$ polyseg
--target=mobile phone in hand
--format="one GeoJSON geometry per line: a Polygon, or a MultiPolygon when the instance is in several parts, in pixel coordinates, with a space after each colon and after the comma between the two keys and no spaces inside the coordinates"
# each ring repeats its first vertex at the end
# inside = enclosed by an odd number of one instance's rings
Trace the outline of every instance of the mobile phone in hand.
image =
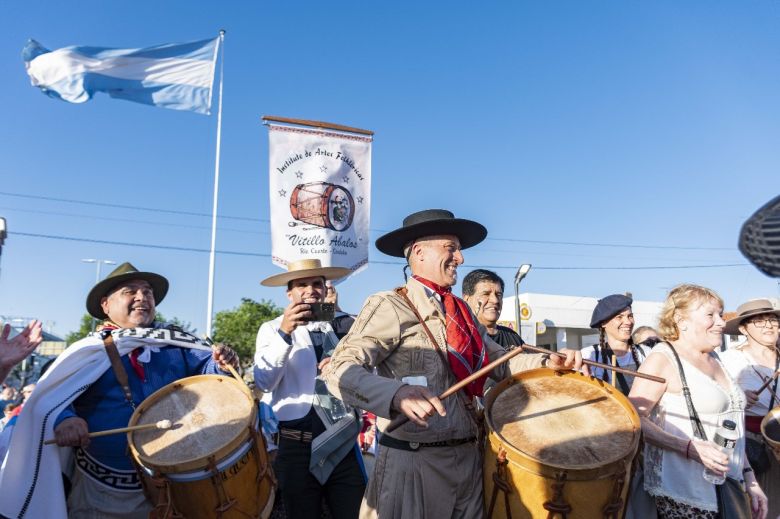
{"type": "Polygon", "coordinates": [[[307,320],[316,322],[323,321],[333,321],[335,314],[335,303],[309,303],[311,315],[307,320]]]}

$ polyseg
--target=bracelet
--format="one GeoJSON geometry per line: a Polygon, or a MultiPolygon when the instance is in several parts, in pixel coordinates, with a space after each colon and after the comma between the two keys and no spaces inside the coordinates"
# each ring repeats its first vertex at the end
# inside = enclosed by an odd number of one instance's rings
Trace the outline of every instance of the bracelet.
{"type": "Polygon", "coordinates": [[[692,443],[692,439],[690,439],[687,444],[685,452],[686,456],[686,459],[690,459],[689,452],[690,447],[692,443]]]}

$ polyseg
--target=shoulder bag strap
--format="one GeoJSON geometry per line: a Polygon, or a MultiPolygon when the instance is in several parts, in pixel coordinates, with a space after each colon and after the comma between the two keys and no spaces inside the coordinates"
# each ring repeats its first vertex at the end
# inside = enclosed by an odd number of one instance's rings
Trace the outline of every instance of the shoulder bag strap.
{"type": "Polygon", "coordinates": [[[112,369],[128,403],[135,409],[135,405],[133,400],[132,393],[130,389],[128,375],[123,365],[117,348],[110,332],[108,333],[104,333],[102,338],[106,353],[111,363],[112,369]]]}
{"type": "Polygon", "coordinates": [[[683,393],[685,397],[694,434],[700,439],[707,441],[707,436],[700,421],[698,414],[692,402],[690,390],[687,383],[683,367],[678,354],[673,346],[669,342],[667,344],[674,356],[679,372],[680,379],[682,386],[683,393]]]}
{"type": "MultiPolygon", "coordinates": [[[[774,403],[776,394],[778,387],[778,380],[780,377],[776,377],[774,383],[773,387],[773,391],[770,397],[769,411],[774,407],[774,403]]],[[[780,367],[780,352],[775,348],[776,361],[775,364],[775,372],[777,372],[780,367]]]]}
{"type": "MultiPolygon", "coordinates": [[[[458,382],[452,370],[448,360],[438,342],[424,321],[414,305],[407,295],[408,291],[406,287],[398,287],[394,291],[402,297],[408,306],[413,312],[426,333],[434,348],[439,355],[440,359],[446,368],[450,378],[455,379],[453,383],[458,382]]],[[[466,408],[471,419],[479,426],[479,420],[477,417],[475,408],[469,397],[461,390],[456,393],[466,408]]]]}
{"type": "MultiPolygon", "coordinates": [[[[617,356],[609,345],[605,340],[605,343],[602,356],[606,364],[613,364],[613,358],[614,360],[614,365],[620,367],[617,356]]],[[[627,381],[624,375],[618,372],[613,372],[613,376],[616,376],[617,383],[622,394],[628,394],[630,389],[627,381]]],[[[605,368],[604,371],[604,380],[607,381],[607,373],[609,370],[605,368]]]]}

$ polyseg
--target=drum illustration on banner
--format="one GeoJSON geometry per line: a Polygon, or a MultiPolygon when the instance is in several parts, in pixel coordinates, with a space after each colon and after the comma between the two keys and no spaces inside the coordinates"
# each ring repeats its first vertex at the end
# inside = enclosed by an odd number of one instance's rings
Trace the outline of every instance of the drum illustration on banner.
{"type": "MultiPolygon", "coordinates": [[[[297,185],[291,194],[289,207],[292,217],[297,221],[337,231],[344,231],[351,226],[355,211],[354,200],[349,190],[342,186],[326,182],[313,182],[297,185]]],[[[290,226],[294,226],[296,222],[290,222],[290,226]]]]}

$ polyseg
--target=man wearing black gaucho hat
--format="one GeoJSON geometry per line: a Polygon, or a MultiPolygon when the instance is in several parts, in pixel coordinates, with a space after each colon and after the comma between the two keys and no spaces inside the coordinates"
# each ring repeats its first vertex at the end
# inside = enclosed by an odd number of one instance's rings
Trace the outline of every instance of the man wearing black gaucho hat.
{"type": "MultiPolygon", "coordinates": [[[[482,492],[482,459],[475,439],[477,428],[471,415],[473,398],[482,395],[485,378],[473,382],[458,394],[441,401],[436,397],[457,380],[462,380],[499,356],[504,350],[490,339],[465,302],[452,294],[451,289],[457,282],[457,270],[464,260],[462,250],[479,244],[488,235],[485,227],[474,221],[455,217],[449,210],[429,209],[412,214],[404,219],[402,226],[376,240],[377,249],[391,256],[405,258],[413,276],[402,288],[370,296],[348,334],[342,339],[333,355],[327,380],[329,390],[347,403],[375,413],[381,431],[397,414],[404,414],[411,422],[381,437],[379,455],[362,504],[360,516],[364,518],[481,517],[483,513],[482,492]]],[[[566,352],[566,359],[544,355],[520,355],[491,372],[490,377],[500,381],[511,373],[547,365],[555,369],[580,368],[579,352],[566,352]]]]}
{"type": "Polygon", "coordinates": [[[28,400],[16,426],[0,481],[6,494],[0,507],[0,516],[65,517],[65,512],[61,460],[68,450],[72,450],[76,468],[70,477],[71,489],[67,503],[67,517],[146,518],[153,508],[142,490],[141,481],[130,459],[126,433],[90,438],[89,433],[127,426],[136,406],[157,390],[179,379],[193,375],[226,373],[229,366],[238,368],[238,357],[230,347],[210,343],[171,325],[155,321],[156,307],[168,293],[169,281],[159,274],[139,271],[131,263],[124,263],[93,287],[86,299],[87,312],[101,321],[97,331],[69,346],[42,378],[28,400]],[[43,440],[53,437],[60,448],[42,445],[43,440]],[[36,464],[45,469],[36,472],[36,464]]]}

